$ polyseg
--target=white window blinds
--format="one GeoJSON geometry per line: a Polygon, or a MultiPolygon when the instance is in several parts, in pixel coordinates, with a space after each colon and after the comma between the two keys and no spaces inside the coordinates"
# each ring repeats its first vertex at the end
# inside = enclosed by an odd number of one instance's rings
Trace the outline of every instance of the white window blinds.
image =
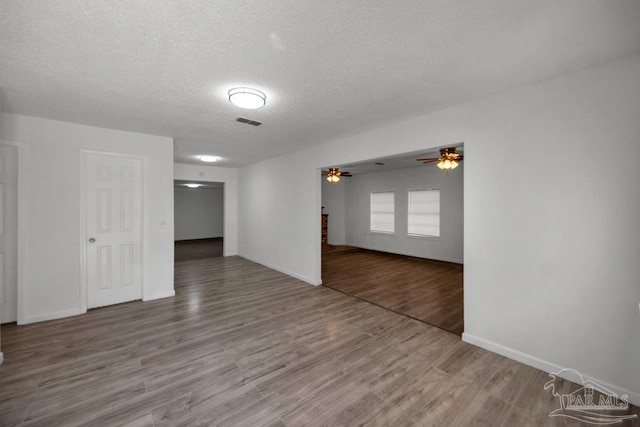
{"type": "Polygon", "coordinates": [[[394,192],[375,192],[371,193],[370,230],[376,232],[394,233],[395,229],[395,215],[394,192]]]}
{"type": "Polygon", "coordinates": [[[419,236],[440,237],[440,190],[417,190],[408,192],[408,234],[414,236],[419,236]]]}

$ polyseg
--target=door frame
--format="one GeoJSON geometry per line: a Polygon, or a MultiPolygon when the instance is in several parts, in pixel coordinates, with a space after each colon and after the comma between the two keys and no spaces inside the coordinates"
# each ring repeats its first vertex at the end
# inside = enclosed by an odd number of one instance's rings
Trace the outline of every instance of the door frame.
{"type": "Polygon", "coordinates": [[[148,193],[147,182],[148,158],[142,155],[126,153],[86,149],[80,148],[79,153],[79,224],[80,231],[79,235],[80,253],[80,280],[79,305],[82,313],[87,313],[88,300],[87,253],[88,249],[86,244],[88,237],[86,226],[86,155],[93,155],[110,156],[117,157],[141,160],[141,167],[142,191],[141,190],[142,204],[141,222],[142,220],[141,235],[141,300],[144,300],[145,294],[145,268],[147,257],[147,250],[146,237],[148,234],[148,193]]]}
{"type": "Polygon", "coordinates": [[[18,164],[17,185],[17,200],[18,204],[17,227],[18,232],[17,241],[17,307],[17,325],[23,324],[26,317],[26,299],[27,267],[27,211],[26,207],[27,193],[27,158],[25,154],[27,143],[22,141],[6,140],[2,139],[0,145],[8,145],[17,147],[18,164]]]}

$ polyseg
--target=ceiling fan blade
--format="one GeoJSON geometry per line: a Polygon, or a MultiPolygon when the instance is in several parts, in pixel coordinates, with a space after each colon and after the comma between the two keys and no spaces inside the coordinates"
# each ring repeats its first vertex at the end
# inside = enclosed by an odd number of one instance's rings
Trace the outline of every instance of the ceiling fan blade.
{"type": "Polygon", "coordinates": [[[427,163],[435,162],[441,160],[440,158],[426,158],[424,159],[416,159],[417,161],[421,161],[426,164],[427,163]]]}
{"type": "Polygon", "coordinates": [[[349,172],[340,172],[340,176],[342,177],[343,176],[349,177],[354,176],[349,172]]]}
{"type": "Polygon", "coordinates": [[[415,160],[418,161],[424,161],[428,160],[430,161],[437,160],[440,158],[419,158],[415,160]]]}

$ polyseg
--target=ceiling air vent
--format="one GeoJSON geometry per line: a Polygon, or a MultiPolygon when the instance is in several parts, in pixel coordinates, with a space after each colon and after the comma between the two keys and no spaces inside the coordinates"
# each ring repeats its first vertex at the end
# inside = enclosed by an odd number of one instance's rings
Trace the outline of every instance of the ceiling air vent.
{"type": "Polygon", "coordinates": [[[240,117],[235,120],[238,122],[243,123],[255,126],[259,126],[263,123],[243,118],[240,117]]]}

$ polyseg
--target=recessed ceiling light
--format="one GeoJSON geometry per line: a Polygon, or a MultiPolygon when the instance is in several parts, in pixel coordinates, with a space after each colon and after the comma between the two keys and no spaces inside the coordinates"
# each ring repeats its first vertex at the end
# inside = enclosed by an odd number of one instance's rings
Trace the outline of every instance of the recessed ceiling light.
{"type": "Polygon", "coordinates": [[[192,188],[197,188],[203,185],[201,184],[193,183],[184,184],[187,186],[185,187],[192,188]]]}
{"type": "Polygon", "coordinates": [[[263,107],[266,103],[266,95],[262,92],[255,89],[244,87],[232,88],[228,93],[229,101],[233,104],[241,108],[248,109],[255,109],[263,107]]]}
{"type": "Polygon", "coordinates": [[[200,160],[206,162],[217,162],[220,158],[216,156],[204,155],[200,156],[199,155],[200,160]]]}

